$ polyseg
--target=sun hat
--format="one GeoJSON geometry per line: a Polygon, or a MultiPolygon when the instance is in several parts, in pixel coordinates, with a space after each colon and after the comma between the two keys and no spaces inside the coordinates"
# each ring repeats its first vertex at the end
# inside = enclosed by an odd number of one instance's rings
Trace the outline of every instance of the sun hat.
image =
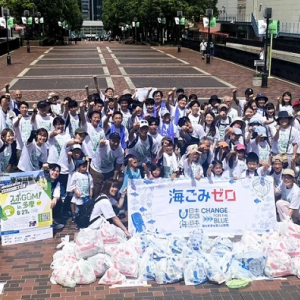
{"type": "Polygon", "coordinates": [[[277,121],[278,121],[283,118],[287,118],[291,120],[292,118],[293,120],[293,116],[292,116],[286,111],[280,111],[278,114],[278,116],[276,120],[277,121]]]}
{"type": "Polygon", "coordinates": [[[280,155],[276,155],[272,157],[272,162],[278,161],[283,162],[283,160],[281,156],[280,155]]]}
{"type": "Polygon", "coordinates": [[[221,141],[218,143],[218,147],[225,148],[225,147],[229,147],[228,143],[224,141],[221,141]]]}
{"type": "Polygon", "coordinates": [[[259,95],[258,93],[255,99],[255,101],[260,100],[258,99],[263,99],[267,102],[268,101],[268,97],[264,94],[263,93],[259,93],[259,95]]]}
{"type": "Polygon", "coordinates": [[[161,117],[163,117],[167,114],[170,114],[169,110],[168,110],[165,108],[164,107],[161,111],[161,117]]]}
{"type": "Polygon", "coordinates": [[[242,130],[244,128],[246,124],[245,124],[244,120],[240,117],[237,117],[231,122],[230,127],[234,127],[232,126],[237,122],[241,122],[242,124],[242,130]]]}
{"type": "Polygon", "coordinates": [[[252,117],[249,122],[249,126],[251,124],[258,124],[262,125],[262,123],[261,119],[260,119],[256,117],[252,117]]]}
{"type": "Polygon", "coordinates": [[[78,149],[80,149],[81,151],[82,148],[80,144],[74,144],[71,148],[72,151],[78,149]]]}
{"type": "Polygon", "coordinates": [[[82,165],[87,164],[87,161],[82,159],[78,159],[80,160],[77,160],[75,166],[76,164],[76,168],[78,168],[82,165]]]}
{"type": "Polygon", "coordinates": [[[294,170],[290,169],[285,169],[282,171],[282,175],[288,175],[293,177],[294,178],[295,178],[295,174],[294,170]]]}
{"type": "Polygon", "coordinates": [[[219,99],[217,95],[212,95],[208,101],[210,105],[212,101],[218,101],[216,102],[221,103],[221,99],[219,99]]]}
{"type": "Polygon", "coordinates": [[[192,154],[193,153],[197,153],[201,154],[203,153],[198,150],[198,145],[196,144],[191,144],[193,145],[189,145],[187,148],[186,155],[192,154]]]}
{"type": "Polygon", "coordinates": [[[223,103],[218,106],[218,110],[220,110],[224,108],[227,110],[228,110],[228,106],[225,104],[223,103]]]}

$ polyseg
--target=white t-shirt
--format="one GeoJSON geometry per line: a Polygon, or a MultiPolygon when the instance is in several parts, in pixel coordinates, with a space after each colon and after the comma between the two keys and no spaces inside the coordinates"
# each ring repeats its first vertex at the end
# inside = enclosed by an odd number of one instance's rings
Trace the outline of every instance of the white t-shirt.
{"type": "Polygon", "coordinates": [[[300,207],[300,188],[294,183],[292,187],[293,188],[287,189],[285,184],[283,183],[282,182],[278,188],[278,191],[281,195],[281,199],[289,202],[290,204],[289,208],[292,209],[299,209],[300,207]]]}
{"type": "Polygon", "coordinates": [[[253,152],[257,154],[259,158],[259,161],[264,161],[268,162],[269,160],[269,156],[271,152],[271,149],[267,141],[259,142],[260,143],[256,144],[256,139],[251,139],[249,144],[248,146],[249,151],[247,152],[253,152]]]}
{"type": "Polygon", "coordinates": [[[69,118],[70,122],[68,128],[70,136],[73,137],[75,136],[75,133],[76,129],[80,127],[80,120],[78,114],[77,114],[74,116],[72,116],[69,112],[69,118]]]}
{"type": "Polygon", "coordinates": [[[168,153],[163,153],[163,162],[164,174],[163,178],[169,178],[171,177],[173,173],[178,171],[178,165],[176,156],[174,152],[173,151],[172,155],[166,154],[168,153]]]}
{"type": "Polygon", "coordinates": [[[44,117],[40,116],[42,115],[37,114],[35,119],[35,123],[34,124],[35,130],[42,128],[46,129],[48,132],[49,134],[49,132],[53,131],[54,127],[53,126],[53,117],[48,115],[44,117]]]}
{"type": "Polygon", "coordinates": [[[201,163],[200,165],[200,160],[196,161],[198,162],[192,161],[189,165],[188,159],[187,157],[184,161],[183,167],[184,169],[184,176],[193,179],[195,179],[195,176],[199,175],[203,176],[203,169],[201,163]]]}
{"type": "Polygon", "coordinates": [[[205,134],[205,133],[202,125],[198,124],[194,125],[193,126],[193,130],[190,134],[190,132],[187,134],[186,135],[188,138],[188,135],[193,136],[191,137],[198,138],[199,140],[206,135],[205,134]]]}
{"type": "Polygon", "coordinates": [[[279,111],[287,111],[290,115],[294,115],[292,114],[294,113],[292,105],[284,105],[283,107],[281,103],[279,106],[279,111]]]}
{"type": "MultiPolygon", "coordinates": [[[[14,125],[14,129],[16,136],[17,148],[18,150],[22,150],[24,146],[25,143],[26,145],[28,138],[29,138],[34,127],[32,122],[31,121],[31,117],[29,116],[25,116],[27,117],[22,117],[19,122],[19,126],[15,127],[14,125]]],[[[15,118],[13,121],[14,124],[18,119],[19,118],[15,118]]]]}
{"type": "Polygon", "coordinates": [[[224,171],[228,171],[229,177],[237,176],[235,177],[240,178],[241,178],[243,173],[247,170],[247,168],[246,161],[244,161],[236,159],[233,163],[233,167],[231,169],[228,162],[227,164],[226,160],[223,161],[223,167],[224,171]]]}
{"type": "Polygon", "coordinates": [[[188,117],[191,122],[192,125],[199,124],[200,119],[201,115],[199,114],[196,116],[195,116],[191,114],[189,114],[188,117]]]}
{"type": "MultiPolygon", "coordinates": [[[[12,152],[11,145],[7,146],[6,146],[2,152],[0,154],[0,172],[3,173],[7,167],[9,163],[10,157],[11,159],[12,152]]],[[[0,149],[4,144],[1,138],[0,141],[0,149]]]]}
{"type": "MultiPolygon", "coordinates": [[[[293,152],[293,144],[297,144],[299,141],[299,134],[295,128],[290,126],[287,128],[281,128],[279,132],[279,139],[276,141],[273,140],[272,147],[272,151],[277,154],[279,153],[283,153],[292,154],[293,152]]],[[[274,136],[276,132],[274,132],[273,135],[274,136]]]]}
{"type": "Polygon", "coordinates": [[[6,128],[14,129],[13,126],[13,120],[16,116],[13,110],[8,109],[6,114],[0,107],[0,131],[1,131],[6,128]]]}
{"type": "Polygon", "coordinates": [[[51,109],[51,110],[54,114],[58,115],[58,116],[62,114],[61,105],[61,103],[55,103],[57,104],[52,104],[50,105],[51,109]]]}
{"type": "Polygon", "coordinates": [[[115,162],[118,164],[122,165],[124,161],[124,151],[120,144],[119,146],[116,150],[112,150],[111,148],[108,140],[106,140],[106,142],[105,146],[101,148],[100,145],[98,148],[92,161],[91,166],[92,169],[100,173],[108,173],[114,170],[114,166],[115,162]]]}
{"type": "MultiPolygon", "coordinates": [[[[172,137],[168,135],[168,131],[170,126],[170,124],[168,124],[164,123],[161,119],[160,124],[160,125],[158,129],[159,132],[162,137],[170,137],[170,138],[172,137]]],[[[178,132],[178,128],[177,125],[174,124],[174,122],[172,122],[173,128],[174,138],[178,138],[179,136],[178,132]]]]}
{"type": "Polygon", "coordinates": [[[239,99],[239,103],[238,104],[239,109],[240,113],[239,111],[239,116],[243,116],[244,114],[244,108],[247,102],[247,100],[245,99],[239,99]]]}
{"type": "Polygon", "coordinates": [[[186,109],[182,109],[180,108],[176,105],[177,106],[174,106],[170,105],[170,108],[171,120],[174,122],[175,117],[176,109],[178,107],[178,110],[179,116],[178,120],[182,117],[186,116],[186,109]]]}
{"type": "Polygon", "coordinates": [[[128,112],[125,112],[121,110],[119,111],[122,113],[123,117],[122,125],[128,130],[130,129],[132,125],[131,120],[131,116],[132,116],[129,110],[126,111],[128,112]]]}
{"type": "Polygon", "coordinates": [[[33,142],[29,144],[24,144],[21,155],[18,165],[18,168],[22,171],[35,171],[40,170],[40,167],[39,162],[43,163],[47,162],[47,149],[46,144],[42,144],[42,146],[41,147],[37,145],[35,140],[33,140],[33,142]]]}
{"type": "Polygon", "coordinates": [[[88,122],[86,122],[83,128],[88,134],[82,144],[82,148],[83,152],[91,158],[93,159],[94,155],[99,147],[99,143],[101,139],[106,139],[105,134],[103,129],[99,127],[95,128],[88,122]]]}
{"type": "Polygon", "coordinates": [[[52,198],[60,198],[61,194],[60,182],[57,182],[57,183],[54,189],[52,194],[52,198]]]}
{"type": "Polygon", "coordinates": [[[219,141],[220,139],[219,129],[216,126],[216,132],[214,136],[213,137],[210,131],[210,127],[206,126],[204,126],[204,129],[206,137],[212,138],[211,139],[213,142],[214,140],[219,141]]]}
{"type": "Polygon", "coordinates": [[[238,113],[237,110],[231,107],[230,107],[227,114],[231,119],[232,121],[236,118],[238,117],[238,113]]]}
{"type": "MultiPolygon", "coordinates": [[[[128,154],[132,154],[133,155],[137,158],[138,164],[138,166],[140,166],[144,163],[151,162],[151,157],[152,157],[156,154],[155,152],[155,148],[156,150],[158,146],[156,145],[154,139],[153,142],[152,150],[150,153],[150,147],[149,138],[147,137],[148,138],[144,141],[139,137],[134,147],[130,148],[128,148],[128,154]]],[[[129,142],[129,146],[135,140],[136,136],[136,134],[134,134],[134,138],[130,141],[129,142]]]]}
{"type": "Polygon", "coordinates": [[[58,159],[59,160],[61,152],[64,148],[65,145],[71,140],[71,136],[68,133],[64,132],[62,133],[57,135],[52,138],[53,139],[49,138],[49,147],[48,162],[51,163],[57,163],[58,159]]]}
{"type": "Polygon", "coordinates": [[[90,217],[90,221],[91,221],[97,217],[99,216],[103,216],[106,220],[111,218],[115,217],[115,214],[111,203],[109,199],[102,199],[95,204],[92,212],[90,217]]]}
{"type": "Polygon", "coordinates": [[[155,147],[155,149],[153,149],[154,153],[156,154],[159,150],[160,149],[163,137],[158,133],[155,134],[157,135],[153,135],[148,132],[148,136],[149,134],[153,139],[153,147],[155,147]]]}
{"type": "Polygon", "coordinates": [[[90,194],[90,189],[93,188],[93,180],[90,174],[88,173],[84,173],[84,174],[77,171],[72,175],[71,182],[71,188],[72,192],[75,188],[81,195],[80,199],[76,197],[75,192],[74,194],[71,201],[73,203],[80,205],[84,204],[82,198],[84,197],[88,197],[90,194]]]}

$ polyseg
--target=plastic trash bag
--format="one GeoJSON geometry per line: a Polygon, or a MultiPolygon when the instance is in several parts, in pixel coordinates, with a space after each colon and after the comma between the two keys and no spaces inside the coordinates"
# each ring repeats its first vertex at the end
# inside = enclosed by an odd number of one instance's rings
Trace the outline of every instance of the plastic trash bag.
{"type": "Polygon", "coordinates": [[[98,253],[104,252],[103,243],[100,234],[99,230],[95,230],[88,228],[84,228],[86,229],[81,229],[77,236],[76,241],[76,257],[79,259],[83,258],[87,258],[95,255],[98,253]]]}
{"type": "Polygon", "coordinates": [[[292,274],[298,277],[299,279],[300,277],[300,257],[294,257],[291,259],[292,263],[292,274]]]}
{"type": "Polygon", "coordinates": [[[167,248],[168,254],[172,255],[173,254],[180,254],[185,246],[187,246],[187,240],[183,238],[177,237],[170,237],[168,240],[168,244],[167,248]]]}
{"type": "Polygon", "coordinates": [[[280,240],[278,242],[277,247],[278,247],[285,251],[291,258],[300,256],[300,239],[298,239],[293,236],[281,236],[280,240]]]}
{"type": "Polygon", "coordinates": [[[190,261],[184,269],[184,277],[185,285],[198,285],[203,283],[207,281],[207,275],[205,266],[202,261],[194,260],[192,261],[190,261]]]}
{"type": "Polygon", "coordinates": [[[271,249],[268,253],[268,254],[264,271],[267,276],[270,277],[279,277],[283,276],[290,275],[293,273],[292,261],[290,256],[283,250],[279,248],[275,249],[271,249]]]}
{"type": "Polygon", "coordinates": [[[127,244],[132,246],[135,249],[139,256],[141,256],[143,254],[144,250],[143,242],[141,238],[138,236],[133,236],[135,237],[131,237],[127,242],[127,244]]]}
{"type": "Polygon", "coordinates": [[[230,266],[230,273],[232,278],[237,279],[247,279],[251,280],[255,278],[255,276],[248,270],[244,268],[243,267],[242,263],[234,259],[233,259],[230,266]]]}
{"type": "Polygon", "coordinates": [[[72,277],[78,285],[79,284],[88,284],[93,283],[96,279],[95,272],[94,274],[94,269],[91,264],[88,261],[81,259],[74,265],[72,275],[72,277]]]}
{"type": "Polygon", "coordinates": [[[112,254],[112,259],[114,267],[120,271],[120,273],[126,276],[131,277],[138,277],[139,267],[139,256],[132,244],[125,242],[126,243],[119,244],[115,251],[112,254]]]}
{"type": "Polygon", "coordinates": [[[101,236],[104,244],[108,244],[119,243],[126,240],[126,237],[123,231],[119,228],[114,225],[109,223],[110,222],[105,222],[107,223],[103,223],[100,228],[101,236]]]}
{"type": "Polygon", "coordinates": [[[113,264],[110,257],[109,256],[105,254],[100,253],[88,258],[87,260],[89,264],[93,267],[94,273],[96,277],[101,277],[113,264]]]}
{"type": "Polygon", "coordinates": [[[153,250],[154,257],[164,257],[167,255],[168,243],[168,239],[162,239],[155,236],[149,236],[148,243],[148,247],[151,247],[153,250]]]}
{"type": "Polygon", "coordinates": [[[113,253],[117,248],[119,244],[104,244],[104,253],[110,256],[112,256],[113,253]]]}
{"type": "Polygon", "coordinates": [[[117,284],[121,284],[126,282],[126,277],[119,272],[120,271],[113,267],[112,267],[108,269],[98,283],[100,284],[109,285],[117,284]]]}
{"type": "Polygon", "coordinates": [[[247,251],[249,252],[244,252],[236,254],[235,254],[234,258],[239,261],[244,269],[248,270],[252,273],[254,277],[260,277],[264,275],[264,270],[266,262],[266,256],[264,252],[256,251],[247,251]]]}
{"type": "Polygon", "coordinates": [[[204,234],[203,230],[199,230],[201,231],[194,231],[190,233],[188,241],[188,245],[193,249],[197,251],[202,249],[202,250],[206,251],[207,250],[211,247],[212,240],[208,239],[210,238],[204,234]],[[204,250],[203,248],[204,246],[204,250]]]}
{"type": "Polygon", "coordinates": [[[183,274],[182,269],[180,266],[181,264],[178,257],[174,256],[172,257],[165,257],[157,259],[156,264],[155,279],[158,284],[176,283],[177,282],[181,281],[183,278],[183,274]]]}
{"type": "Polygon", "coordinates": [[[72,288],[76,286],[76,282],[73,278],[72,276],[73,266],[69,266],[62,266],[53,270],[52,275],[50,279],[51,283],[61,285],[65,287],[69,287],[72,288]]]}
{"type": "Polygon", "coordinates": [[[278,222],[277,225],[277,230],[281,236],[282,235],[292,236],[299,239],[300,239],[300,226],[295,224],[290,220],[285,220],[281,222],[278,222]]]}
{"type": "Polygon", "coordinates": [[[208,280],[214,282],[218,284],[224,283],[226,280],[226,278],[223,272],[218,264],[213,257],[209,254],[204,254],[204,258],[207,274],[208,280]]]}
{"type": "Polygon", "coordinates": [[[254,232],[248,232],[250,231],[246,232],[245,232],[241,238],[241,242],[244,246],[246,249],[251,250],[262,251],[263,249],[262,241],[261,237],[254,232]]]}
{"type": "Polygon", "coordinates": [[[150,247],[148,247],[143,254],[141,260],[140,259],[139,276],[139,280],[155,280],[156,264],[156,262],[153,257],[153,249],[150,247]]]}

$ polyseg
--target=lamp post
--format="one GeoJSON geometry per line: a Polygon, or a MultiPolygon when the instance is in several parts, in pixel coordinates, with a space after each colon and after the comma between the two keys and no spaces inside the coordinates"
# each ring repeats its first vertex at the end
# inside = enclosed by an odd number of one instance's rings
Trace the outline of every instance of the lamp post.
{"type": "Polygon", "coordinates": [[[36,24],[38,25],[38,33],[40,39],[40,23],[41,13],[39,12],[37,12],[36,24]]]}
{"type": "Polygon", "coordinates": [[[178,52],[181,52],[181,45],[180,30],[180,26],[182,14],[182,11],[177,11],[178,25],[178,52]]]}
{"type": "Polygon", "coordinates": [[[206,64],[210,64],[210,51],[209,53],[210,47],[209,49],[210,45],[211,37],[210,32],[210,28],[211,18],[213,15],[213,9],[206,9],[206,15],[207,15],[209,20],[208,27],[208,40],[206,50],[207,54],[206,55],[206,64]]]}
{"type": "Polygon", "coordinates": [[[27,53],[30,53],[30,48],[29,33],[29,26],[28,22],[29,16],[30,15],[29,10],[24,10],[24,15],[26,19],[26,24],[27,40],[27,53]]]}
{"type": "Polygon", "coordinates": [[[137,19],[138,18],[134,17],[134,22],[132,22],[132,25],[135,29],[134,42],[136,45],[137,41],[137,19]]]}
{"type": "Polygon", "coordinates": [[[8,26],[8,22],[9,12],[7,8],[3,8],[3,14],[5,18],[6,26],[6,35],[7,51],[7,58],[6,56],[7,65],[11,65],[11,59],[9,47],[8,29],[9,31],[8,26]]]}
{"type": "Polygon", "coordinates": [[[264,47],[264,71],[263,69],[262,79],[261,88],[267,88],[268,86],[268,78],[267,65],[268,47],[268,43],[269,25],[269,21],[271,17],[272,19],[272,8],[265,8],[264,14],[264,18],[266,18],[266,23],[267,23],[265,36],[264,47]]]}

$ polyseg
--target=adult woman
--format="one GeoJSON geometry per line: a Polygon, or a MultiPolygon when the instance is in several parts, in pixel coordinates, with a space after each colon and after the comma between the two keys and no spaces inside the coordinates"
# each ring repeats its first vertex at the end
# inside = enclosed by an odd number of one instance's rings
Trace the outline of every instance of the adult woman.
{"type": "Polygon", "coordinates": [[[57,164],[54,163],[52,164],[45,163],[43,166],[44,171],[48,181],[50,181],[51,185],[51,204],[50,208],[52,209],[53,215],[53,228],[57,230],[64,228],[64,225],[59,223],[58,220],[61,216],[62,203],[61,198],[61,190],[60,183],[58,179],[58,178],[60,174],[61,167],[57,164]]]}
{"type": "MultiPolygon", "coordinates": [[[[1,173],[5,172],[9,164],[9,162],[13,154],[13,150],[12,147],[11,146],[14,140],[14,133],[11,129],[7,128],[6,128],[1,131],[0,147],[0,171],[1,173]]],[[[14,149],[15,153],[16,151],[16,149],[14,149]]]]}

